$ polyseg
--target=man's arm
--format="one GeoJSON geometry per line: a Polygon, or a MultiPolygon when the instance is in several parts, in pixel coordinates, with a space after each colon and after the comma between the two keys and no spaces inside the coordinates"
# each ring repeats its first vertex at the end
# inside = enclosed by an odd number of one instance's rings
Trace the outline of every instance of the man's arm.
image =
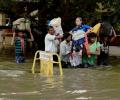
{"type": "Polygon", "coordinates": [[[110,41],[110,42],[114,42],[113,41],[117,36],[115,31],[113,27],[112,26],[112,30],[113,36],[110,41]]]}
{"type": "Polygon", "coordinates": [[[56,38],[54,39],[60,39],[64,36],[59,35],[54,37],[56,38]]]}
{"type": "Polygon", "coordinates": [[[11,44],[12,46],[14,43],[16,34],[14,30],[12,39],[11,44]]]}
{"type": "Polygon", "coordinates": [[[30,39],[27,40],[31,42],[32,41],[34,41],[33,34],[32,36],[31,28],[29,32],[30,36],[30,39]]]}

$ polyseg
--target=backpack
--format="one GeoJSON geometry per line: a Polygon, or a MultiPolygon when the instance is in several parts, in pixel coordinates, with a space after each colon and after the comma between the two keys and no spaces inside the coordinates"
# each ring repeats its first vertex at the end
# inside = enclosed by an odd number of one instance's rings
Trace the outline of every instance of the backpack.
{"type": "Polygon", "coordinates": [[[100,29],[100,33],[98,33],[102,36],[110,36],[112,33],[112,25],[108,22],[103,22],[100,29]]]}
{"type": "Polygon", "coordinates": [[[19,30],[30,30],[30,26],[31,24],[29,19],[21,18],[17,19],[17,20],[13,22],[13,28],[19,30]]]}

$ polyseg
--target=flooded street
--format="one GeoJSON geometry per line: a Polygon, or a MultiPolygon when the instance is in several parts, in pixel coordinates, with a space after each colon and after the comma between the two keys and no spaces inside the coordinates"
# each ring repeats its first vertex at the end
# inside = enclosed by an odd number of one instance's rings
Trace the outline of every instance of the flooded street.
{"type": "Polygon", "coordinates": [[[25,64],[15,64],[14,57],[9,54],[10,53],[5,53],[0,56],[0,100],[120,100],[120,64],[119,60],[120,58],[115,57],[111,59],[112,67],[106,68],[88,68],[68,69],[63,69],[63,77],[58,76],[60,75],[55,75],[52,77],[46,77],[37,73],[37,74],[34,75],[31,73],[32,59],[27,60],[25,64]]]}
{"type": "Polygon", "coordinates": [[[120,100],[120,0],[0,0],[0,100],[120,100]],[[99,56],[98,65],[107,65],[109,66],[94,66],[97,56],[99,56]],[[46,73],[51,76],[46,76],[38,71],[46,73]],[[37,50],[45,50],[45,52],[39,52],[35,53],[37,50]],[[62,69],[60,63],[60,59],[61,60],[63,67],[67,67],[62,69]],[[110,66],[108,59],[108,54],[110,57],[110,66]],[[24,62],[25,59],[25,63],[19,64],[15,64],[18,63],[24,62]],[[82,62],[84,66],[80,66],[82,62]],[[78,67],[86,67],[84,68],[76,68],[78,67]],[[71,66],[76,66],[72,69],[71,66]],[[54,65],[54,68],[50,67],[54,65]],[[34,58],[34,54],[35,54],[35,61],[34,58]],[[59,67],[56,65],[59,64],[59,67]],[[53,76],[50,74],[54,74],[53,76]]]}

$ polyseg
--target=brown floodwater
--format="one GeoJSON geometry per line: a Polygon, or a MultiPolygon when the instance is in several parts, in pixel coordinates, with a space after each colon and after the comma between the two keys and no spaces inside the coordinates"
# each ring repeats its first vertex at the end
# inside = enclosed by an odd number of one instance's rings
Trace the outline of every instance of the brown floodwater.
{"type": "Polygon", "coordinates": [[[104,68],[105,67],[87,68],[67,69],[63,69],[63,75],[61,78],[57,73],[57,69],[59,68],[55,68],[56,74],[52,77],[47,77],[38,73],[34,74],[34,76],[31,72],[31,68],[33,59],[33,57],[29,57],[29,59],[23,64],[16,64],[14,60],[14,56],[12,50],[8,51],[10,52],[7,51],[0,54],[0,100],[120,100],[120,59],[119,57],[115,57],[111,58],[111,61],[112,67],[104,68]]]}

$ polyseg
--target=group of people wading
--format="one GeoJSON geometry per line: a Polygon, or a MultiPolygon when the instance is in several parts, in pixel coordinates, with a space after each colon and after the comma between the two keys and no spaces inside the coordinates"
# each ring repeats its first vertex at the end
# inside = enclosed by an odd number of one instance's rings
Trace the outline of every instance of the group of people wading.
{"type": "Polygon", "coordinates": [[[65,68],[70,67],[74,68],[85,67],[91,67],[96,65],[103,66],[108,66],[109,64],[109,45],[116,35],[116,34],[112,26],[106,22],[101,22],[97,24],[93,27],[86,25],[82,24],[82,19],[81,17],[77,17],[75,20],[75,22],[76,26],[71,30],[69,32],[62,35],[60,33],[56,33],[55,28],[52,26],[48,26],[48,32],[45,38],[45,51],[55,53],[59,53],[61,58],[62,66],[65,68]],[[105,29],[106,25],[109,26],[105,29]]]}
{"type": "MultiPolygon", "coordinates": [[[[114,39],[115,36],[116,38],[116,34],[112,26],[106,22],[101,22],[92,27],[88,25],[84,25],[82,22],[82,18],[81,17],[77,17],[75,20],[75,24],[76,26],[68,32],[66,33],[63,32],[61,25],[61,18],[57,18],[50,21],[48,25],[48,30],[47,28],[48,33],[46,35],[44,39],[45,46],[45,50],[46,52],[57,53],[60,55],[62,64],[62,67],[66,68],[69,67],[75,68],[82,67],[91,67],[96,65],[96,64],[100,66],[108,66],[109,64],[109,45],[114,39]]],[[[32,33],[31,29],[27,30],[29,31],[17,30],[16,29],[13,35],[12,43],[13,45],[15,42],[15,47],[16,63],[21,63],[25,62],[26,50],[27,46],[27,42],[30,42],[35,40],[32,33]]]]}

